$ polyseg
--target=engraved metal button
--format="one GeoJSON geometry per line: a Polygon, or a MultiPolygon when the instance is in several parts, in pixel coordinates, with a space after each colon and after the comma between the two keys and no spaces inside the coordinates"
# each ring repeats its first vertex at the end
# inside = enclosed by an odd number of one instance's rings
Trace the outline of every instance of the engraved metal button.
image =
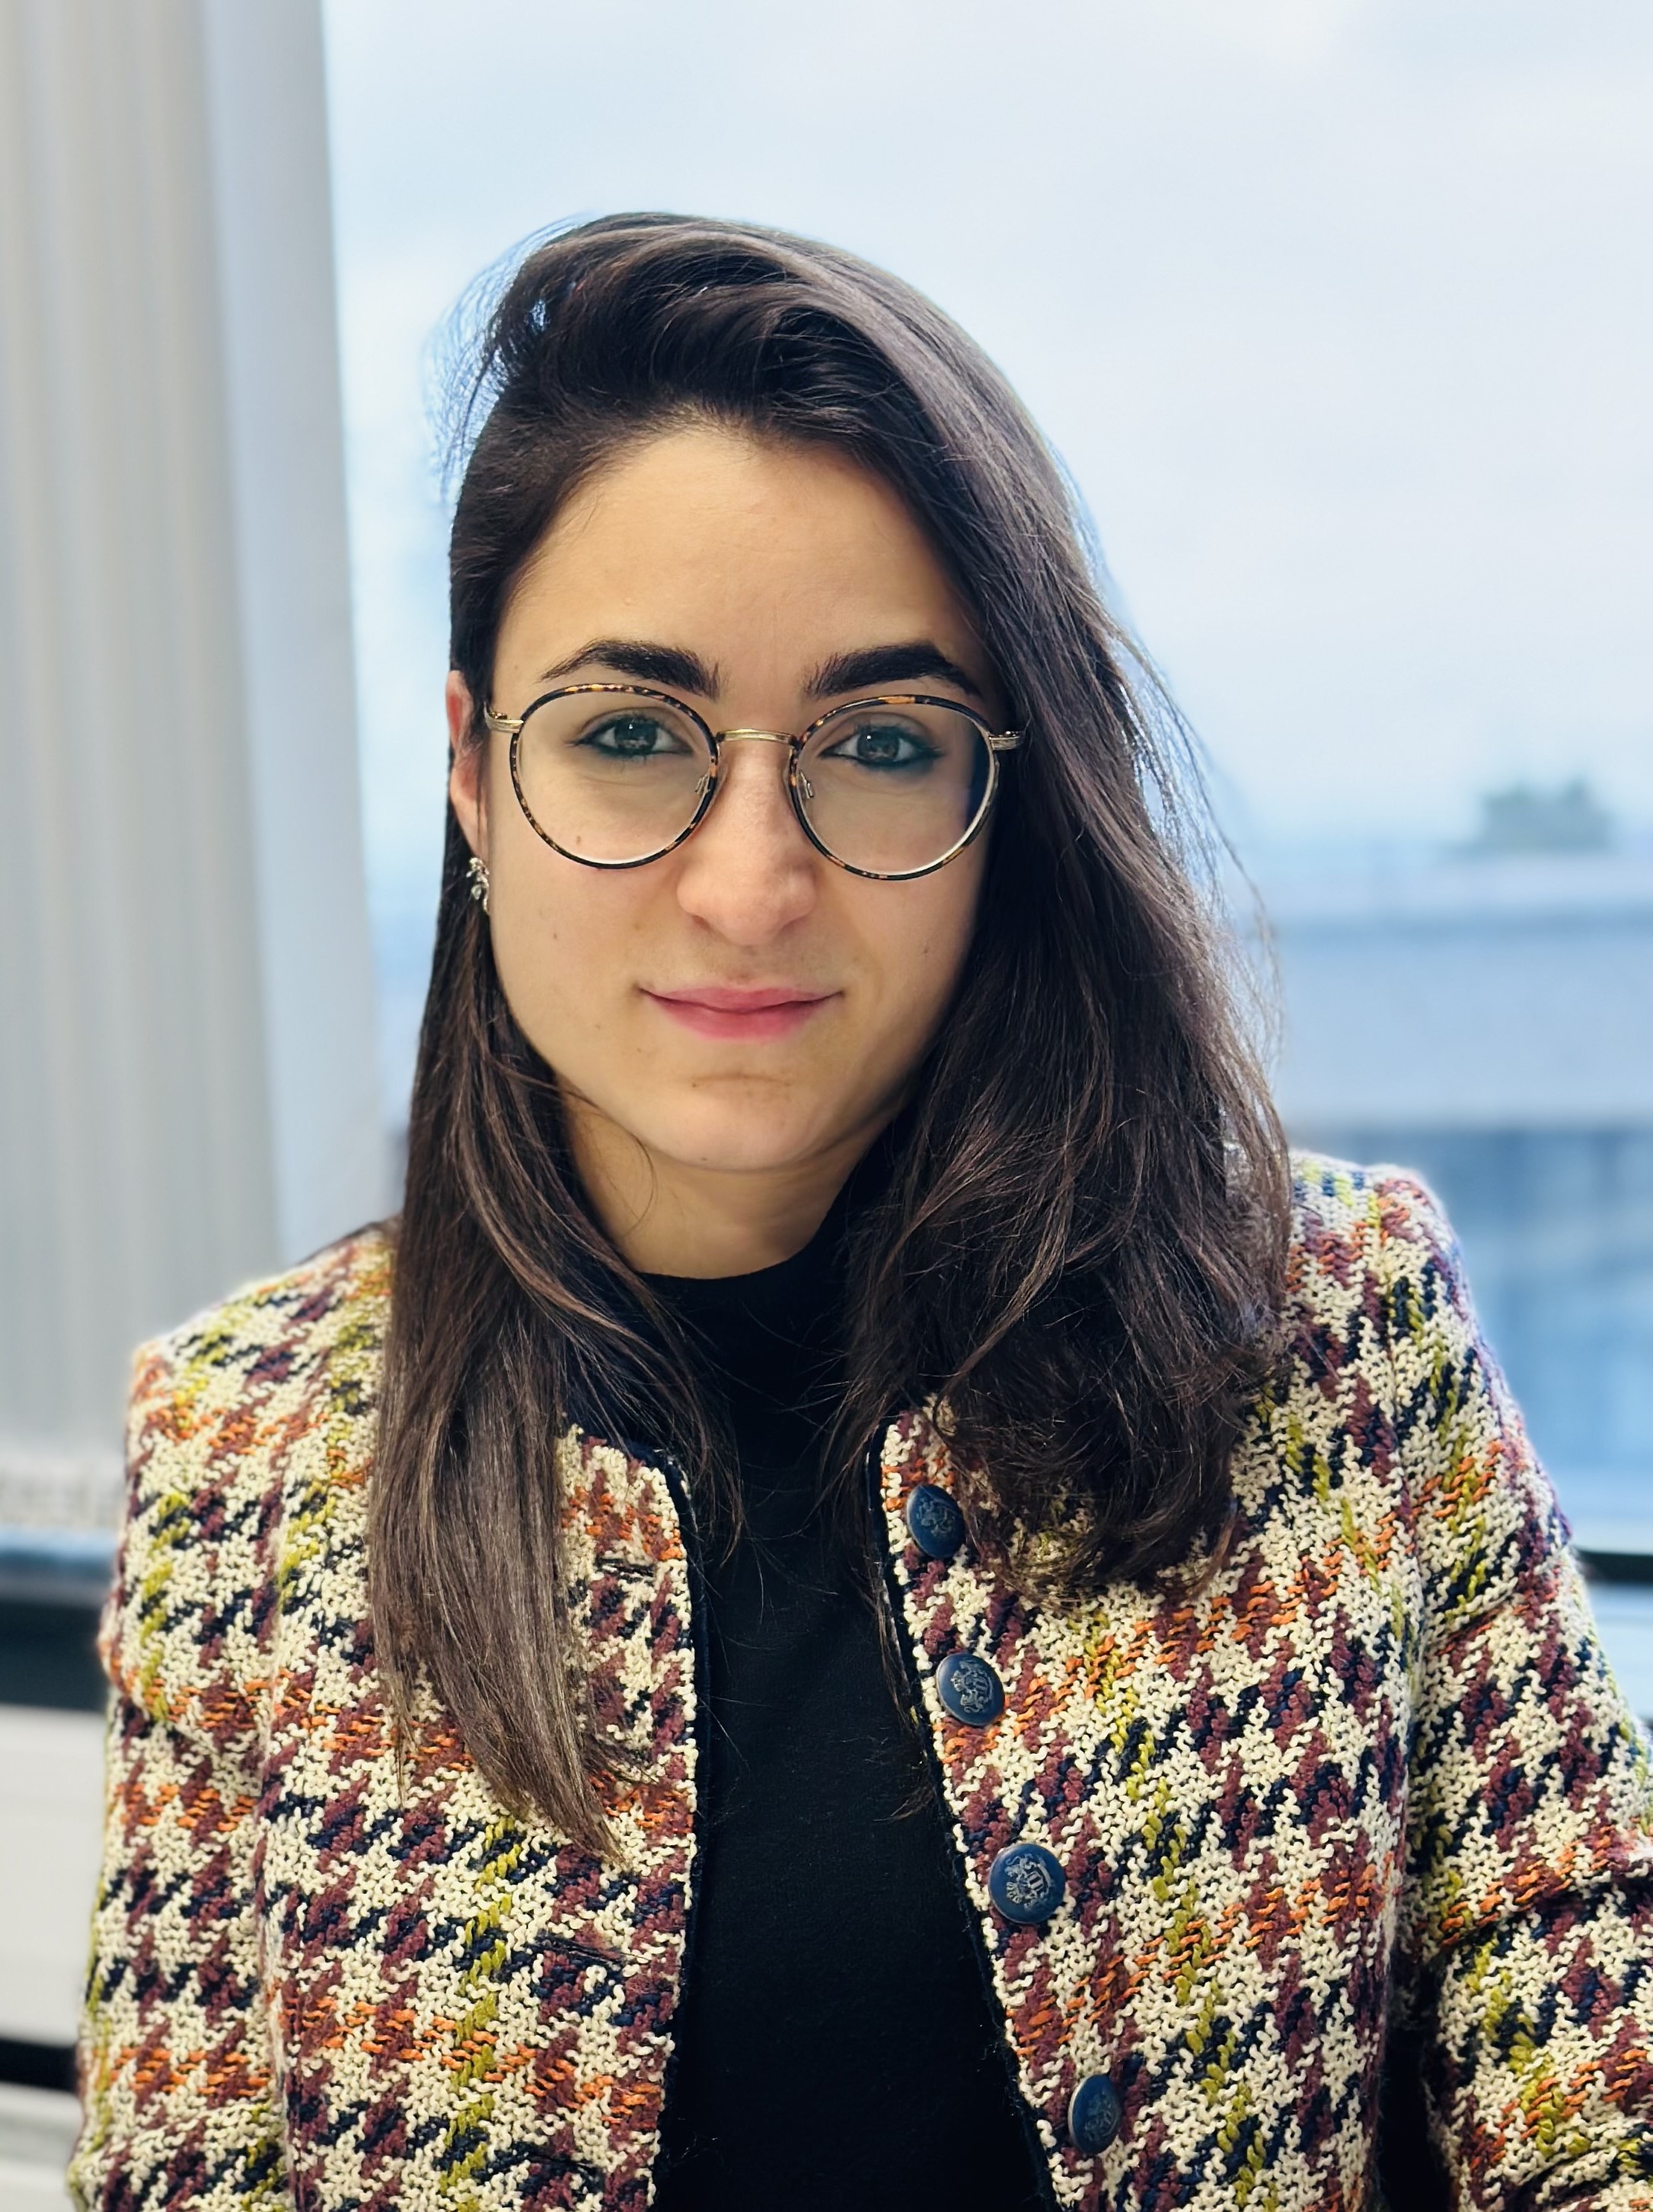
{"type": "Polygon", "coordinates": [[[1065,1876],[1059,1863],[1046,1848],[1034,1843],[1017,1842],[998,1853],[989,1869],[988,1886],[991,1900],[1004,1917],[1017,1924],[1030,1925],[1047,1921],[1061,1903],[1065,1891],[1065,1876]]]}
{"type": "Polygon", "coordinates": [[[942,1660],[936,1671],[936,1689],[942,1706],[953,1718],[972,1727],[984,1728],[999,1716],[1004,1707],[1004,1692],[1001,1679],[989,1662],[972,1652],[955,1652],[942,1660]]]}
{"type": "Polygon", "coordinates": [[[936,1485],[918,1485],[909,1496],[904,1514],[909,1533],[921,1552],[931,1559],[944,1560],[953,1556],[964,1539],[965,1527],[962,1511],[950,1495],[936,1485]]]}
{"type": "Polygon", "coordinates": [[[1119,2133],[1123,2113],[1117,2090],[1107,2073],[1097,2073],[1083,2078],[1074,2089],[1068,2108],[1068,2132],[1076,2148],[1091,2156],[1105,2149],[1119,2133]]]}

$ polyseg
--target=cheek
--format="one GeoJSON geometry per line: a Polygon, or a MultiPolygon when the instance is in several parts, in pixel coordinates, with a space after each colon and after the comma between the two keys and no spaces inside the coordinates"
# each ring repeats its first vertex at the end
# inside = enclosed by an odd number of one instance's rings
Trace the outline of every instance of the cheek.
{"type": "Polygon", "coordinates": [[[494,959],[507,1002],[521,1029],[540,1055],[554,1066],[567,1066],[613,1031],[623,991],[636,967],[635,950],[646,928],[646,901],[635,878],[589,872],[548,852],[512,855],[499,874],[491,903],[494,959]]]}
{"type": "Polygon", "coordinates": [[[972,854],[936,875],[907,886],[889,886],[889,906],[863,935],[870,962],[881,977],[881,995],[890,1014],[900,1013],[910,1021],[933,1020],[950,1000],[972,942],[979,891],[981,867],[972,854]]]}

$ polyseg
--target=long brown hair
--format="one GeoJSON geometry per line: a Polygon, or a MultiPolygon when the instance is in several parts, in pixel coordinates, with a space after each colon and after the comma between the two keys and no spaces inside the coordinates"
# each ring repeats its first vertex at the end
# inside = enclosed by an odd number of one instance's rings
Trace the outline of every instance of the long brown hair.
{"type": "MultiPolygon", "coordinates": [[[[869,1561],[873,1545],[859,1472],[887,1416],[937,1395],[962,1464],[977,1469],[976,1535],[1014,1568],[1036,1546],[1046,1595],[1073,1602],[1111,1576],[1147,1576],[1184,1562],[1213,1536],[1229,1502],[1228,1462],[1247,1401],[1262,1380],[1282,1294],[1287,1204],[1284,1140],[1243,1041],[1199,879],[1199,818],[1181,728],[1148,668],[1107,612],[1064,479],[1012,392],[974,344],[922,295],[845,252],[759,228],[656,215],[592,222],[536,245],[503,285],[481,328],[458,416],[465,460],[451,538],[451,659],[478,702],[490,698],[495,640],[515,581],[565,500],[627,440],[677,420],[712,420],[845,450],[901,494],[955,580],[1027,738],[1000,797],[967,967],[903,1119],[894,1170],[857,1216],[850,1253],[846,1382],[829,1469],[869,1561]]],[[[560,1568],[555,1441],[570,1420],[672,1455],[714,1515],[732,1486],[680,1343],[586,1206],[564,1142],[554,1081],[507,1007],[450,813],[434,962],[415,1080],[369,1523],[370,1585],[380,1662],[403,1730],[421,1667],[498,1795],[589,1842],[603,1833],[595,1784],[617,1762],[593,1726],[560,1568]]]]}

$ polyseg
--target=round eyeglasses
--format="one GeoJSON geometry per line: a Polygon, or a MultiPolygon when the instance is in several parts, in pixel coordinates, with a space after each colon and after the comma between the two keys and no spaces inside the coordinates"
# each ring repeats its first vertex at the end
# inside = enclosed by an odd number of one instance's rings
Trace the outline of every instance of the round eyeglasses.
{"type": "Polygon", "coordinates": [[[522,812],[539,836],[564,857],[594,867],[630,868],[662,858],[687,839],[705,818],[716,796],[724,746],[749,739],[788,745],[787,790],[803,834],[825,857],[851,873],[883,881],[924,876],[954,859],[983,828],[998,788],[998,756],[1022,742],[1020,731],[992,732],[984,718],[953,701],[921,695],[879,696],[836,708],[797,734],[739,728],[714,732],[695,711],[668,693],[632,684],[585,684],[545,693],[516,718],[485,712],[485,727],[510,738],[511,777],[522,812]]]}

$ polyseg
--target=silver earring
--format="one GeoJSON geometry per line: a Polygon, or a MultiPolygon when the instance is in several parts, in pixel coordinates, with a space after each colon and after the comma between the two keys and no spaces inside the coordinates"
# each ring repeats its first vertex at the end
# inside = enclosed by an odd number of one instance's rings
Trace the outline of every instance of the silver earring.
{"type": "Polygon", "coordinates": [[[486,866],[480,857],[473,854],[469,860],[467,872],[469,879],[471,896],[482,906],[485,914],[489,912],[489,898],[490,883],[486,866]]]}

